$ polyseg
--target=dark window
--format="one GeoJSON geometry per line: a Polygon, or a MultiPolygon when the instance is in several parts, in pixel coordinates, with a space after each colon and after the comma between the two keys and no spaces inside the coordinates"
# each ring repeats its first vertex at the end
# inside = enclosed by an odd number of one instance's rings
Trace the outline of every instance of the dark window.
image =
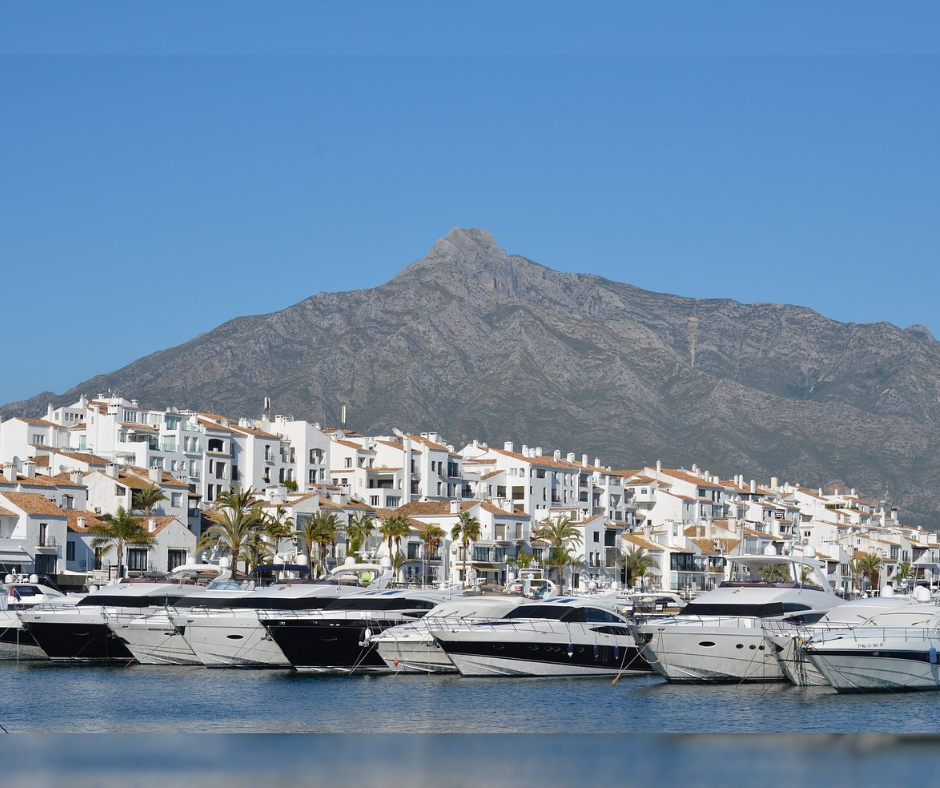
{"type": "Polygon", "coordinates": [[[170,549],[168,552],[168,570],[172,570],[186,563],[187,555],[187,551],[182,549],[170,549]]]}
{"type": "Polygon", "coordinates": [[[146,571],[148,568],[148,550],[131,548],[127,552],[127,571],[146,571]]]}

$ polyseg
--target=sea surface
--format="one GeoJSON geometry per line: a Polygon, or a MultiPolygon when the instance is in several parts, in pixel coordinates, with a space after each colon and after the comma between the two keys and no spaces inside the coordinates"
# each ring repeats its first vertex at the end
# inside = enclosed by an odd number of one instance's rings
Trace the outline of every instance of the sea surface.
{"type": "Polygon", "coordinates": [[[608,679],[470,679],[450,675],[324,676],[277,670],[211,670],[200,667],[90,667],[36,662],[0,663],[0,765],[9,784],[67,785],[71,788],[164,788],[167,784],[212,787],[334,788],[500,788],[681,785],[709,788],[824,785],[828,788],[929,784],[940,771],[940,737],[923,735],[940,731],[940,693],[841,696],[826,688],[799,688],[786,685],[671,685],[654,676],[608,679]]]}
{"type": "Polygon", "coordinates": [[[0,725],[8,732],[173,733],[312,733],[513,734],[519,733],[612,734],[635,733],[682,734],[793,733],[940,733],[940,692],[840,696],[827,687],[800,688],[785,684],[671,685],[654,676],[607,679],[468,678],[453,675],[328,676],[281,670],[237,670],[149,666],[77,666],[38,662],[0,663],[0,725]]]}

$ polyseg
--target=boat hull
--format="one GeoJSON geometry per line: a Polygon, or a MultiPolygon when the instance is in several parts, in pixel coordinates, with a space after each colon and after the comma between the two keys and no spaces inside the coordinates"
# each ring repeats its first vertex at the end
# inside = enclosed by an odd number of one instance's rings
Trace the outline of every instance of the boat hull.
{"type": "Polygon", "coordinates": [[[139,663],[150,665],[198,665],[202,664],[180,632],[164,614],[137,618],[110,619],[108,624],[113,633],[127,648],[139,663]]]}
{"type": "Polygon", "coordinates": [[[781,682],[787,680],[771,650],[767,645],[759,622],[753,622],[748,626],[733,626],[726,622],[719,626],[685,624],[671,625],[665,621],[635,628],[635,637],[652,669],[668,681],[678,683],[712,683],[781,682]]]}
{"type": "Polygon", "coordinates": [[[182,614],[171,617],[173,621],[181,631],[183,637],[201,664],[211,668],[290,668],[291,664],[260,622],[255,611],[246,611],[238,613],[182,614]]]}
{"type": "Polygon", "coordinates": [[[379,655],[390,669],[397,673],[457,673],[457,668],[438,642],[427,632],[423,637],[396,638],[387,640],[379,640],[376,645],[379,655]]]}
{"type": "Polygon", "coordinates": [[[261,622],[294,668],[301,671],[345,674],[358,673],[387,673],[393,671],[379,654],[376,644],[371,641],[371,636],[404,622],[400,620],[353,619],[349,620],[306,620],[301,619],[272,619],[261,622]]]}
{"type": "Polygon", "coordinates": [[[940,690],[940,666],[937,662],[936,652],[940,647],[940,638],[914,645],[909,642],[901,649],[898,644],[884,643],[872,648],[841,648],[837,645],[816,650],[812,643],[807,646],[807,657],[838,693],[850,693],[940,690]],[[931,646],[934,650],[931,663],[931,646]]]}
{"type": "Polygon", "coordinates": [[[84,663],[116,663],[129,664],[135,662],[136,658],[100,618],[96,621],[78,619],[66,622],[27,621],[27,629],[51,660],[84,663]]]}
{"type": "Polygon", "coordinates": [[[521,623],[436,631],[434,636],[462,675],[470,677],[504,676],[555,677],[580,677],[649,674],[650,667],[631,638],[626,627],[617,627],[624,631],[618,635],[589,632],[586,637],[572,636],[572,626],[555,622],[526,625],[521,623]]]}

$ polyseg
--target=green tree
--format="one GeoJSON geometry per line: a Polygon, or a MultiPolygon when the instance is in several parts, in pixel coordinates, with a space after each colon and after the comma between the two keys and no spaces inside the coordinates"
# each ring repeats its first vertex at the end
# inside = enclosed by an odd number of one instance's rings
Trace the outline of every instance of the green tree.
{"type": "Polygon", "coordinates": [[[879,588],[880,568],[882,561],[881,557],[875,553],[869,552],[859,559],[862,566],[864,575],[869,579],[869,588],[874,589],[879,588]]]}
{"type": "Polygon", "coordinates": [[[856,594],[861,590],[861,579],[865,573],[865,566],[859,558],[852,558],[848,564],[848,568],[853,580],[853,589],[856,594]]]}
{"type": "Polygon", "coordinates": [[[568,564],[569,549],[583,544],[583,537],[580,530],[569,517],[560,516],[543,522],[533,534],[534,539],[548,542],[551,546],[548,557],[545,562],[547,568],[554,568],[557,573],[557,585],[561,588],[563,581],[563,570],[568,564]]]}
{"type": "Polygon", "coordinates": [[[658,566],[655,558],[643,547],[639,545],[634,545],[617,557],[617,564],[625,571],[627,587],[631,587],[637,579],[645,579],[649,569],[658,566]]]}
{"type": "Polygon", "coordinates": [[[506,563],[519,569],[520,570],[524,570],[532,564],[534,560],[533,554],[525,551],[522,546],[519,546],[516,556],[508,557],[506,563]]]}
{"type": "Polygon", "coordinates": [[[375,522],[371,515],[365,511],[360,511],[351,517],[346,527],[347,545],[347,554],[352,554],[359,558],[359,553],[368,547],[368,541],[375,531],[375,522]]]}
{"type": "Polygon", "coordinates": [[[427,583],[428,579],[428,575],[427,562],[429,558],[436,556],[439,549],[446,535],[445,530],[438,525],[432,523],[426,526],[423,534],[424,556],[424,582],[427,583]]]}
{"type": "Polygon", "coordinates": [[[914,573],[912,565],[910,562],[905,561],[900,564],[894,576],[894,580],[900,583],[912,577],[914,573]]]}
{"type": "Polygon", "coordinates": [[[163,490],[151,483],[147,486],[134,492],[132,497],[133,507],[135,509],[143,510],[148,518],[151,516],[153,508],[159,503],[168,499],[163,490]]]}
{"type": "Polygon", "coordinates": [[[783,564],[772,563],[759,566],[759,572],[763,581],[768,582],[788,582],[792,580],[787,566],[783,564]]]}
{"type": "Polygon", "coordinates": [[[334,543],[339,526],[338,518],[334,513],[320,510],[311,517],[304,518],[295,532],[304,542],[307,558],[312,572],[314,567],[318,565],[321,567],[323,574],[326,574],[326,559],[329,547],[334,543]],[[313,552],[316,547],[316,558],[313,552]]]}
{"type": "Polygon", "coordinates": [[[464,562],[464,575],[465,579],[469,576],[469,572],[471,564],[470,558],[469,547],[470,543],[479,539],[482,532],[481,525],[477,519],[468,511],[464,511],[458,516],[458,520],[451,530],[451,538],[456,541],[459,540],[463,548],[464,562]]]}
{"type": "Polygon", "coordinates": [[[411,527],[407,518],[403,515],[394,515],[383,520],[378,530],[382,535],[388,546],[389,554],[390,558],[393,557],[393,544],[400,552],[402,539],[410,535],[411,531],[411,527]]]}
{"type": "Polygon", "coordinates": [[[217,499],[218,510],[215,514],[216,520],[203,534],[196,549],[220,547],[231,555],[232,569],[232,579],[236,580],[238,576],[238,561],[242,559],[255,534],[263,525],[264,515],[256,503],[253,490],[249,488],[244,491],[233,490],[221,493],[217,499]]]}
{"type": "Polygon", "coordinates": [[[125,548],[126,544],[146,545],[152,543],[155,537],[136,519],[129,514],[123,507],[119,507],[115,515],[107,514],[102,517],[103,524],[95,524],[88,529],[94,536],[91,543],[92,548],[104,554],[108,552],[112,546],[116,547],[119,579],[123,577],[125,548]]]}

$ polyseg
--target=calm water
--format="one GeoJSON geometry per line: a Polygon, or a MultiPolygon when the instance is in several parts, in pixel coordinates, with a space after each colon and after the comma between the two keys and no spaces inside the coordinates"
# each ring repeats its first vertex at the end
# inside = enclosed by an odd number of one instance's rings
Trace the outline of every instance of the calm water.
{"type": "Polygon", "coordinates": [[[469,679],[456,676],[415,676],[331,677],[285,671],[209,670],[199,667],[83,667],[36,662],[0,664],[0,725],[10,732],[256,733],[279,732],[356,733],[735,733],[744,732],[839,733],[940,733],[940,693],[842,696],[827,688],[798,688],[783,684],[694,686],[667,684],[657,677],[623,678],[614,686],[610,679],[469,679]]]}

